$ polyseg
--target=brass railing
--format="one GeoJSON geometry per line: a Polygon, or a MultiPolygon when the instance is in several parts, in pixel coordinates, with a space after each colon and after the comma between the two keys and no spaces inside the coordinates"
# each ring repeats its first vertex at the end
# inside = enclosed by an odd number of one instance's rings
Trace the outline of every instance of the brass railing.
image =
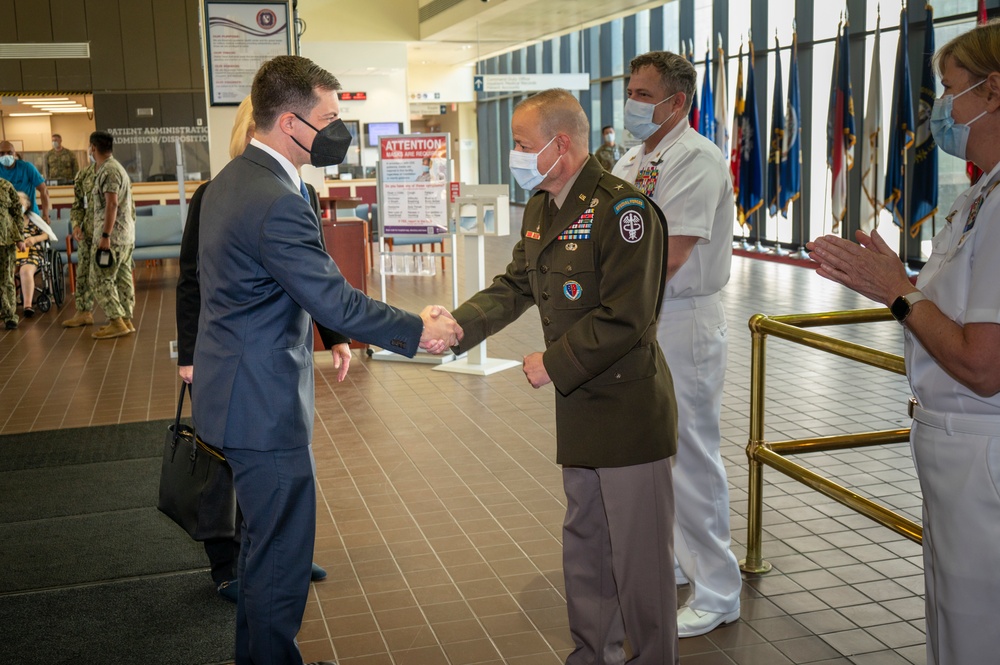
{"type": "Polygon", "coordinates": [[[899,374],[905,374],[903,357],[806,330],[810,327],[876,322],[892,320],[888,309],[876,309],[769,317],[757,313],[749,321],[752,338],[751,364],[750,429],[747,451],[749,463],[749,505],[747,551],[746,558],[740,562],[741,570],[752,573],[765,573],[772,568],[762,555],[763,465],[769,466],[918,543],[922,541],[922,529],[920,525],[784,457],[790,454],[826,451],[903,442],[909,439],[909,428],[843,435],[769,442],[764,440],[766,338],[770,335],[899,374]]]}

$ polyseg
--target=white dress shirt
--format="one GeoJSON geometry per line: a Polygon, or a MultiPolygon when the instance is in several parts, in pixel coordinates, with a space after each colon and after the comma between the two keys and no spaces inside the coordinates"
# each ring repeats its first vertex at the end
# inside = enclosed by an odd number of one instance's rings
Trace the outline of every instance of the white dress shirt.
{"type": "Polygon", "coordinates": [[[647,181],[651,197],[665,214],[669,236],[691,236],[699,238],[688,259],[666,285],[664,300],[710,295],[720,291],[729,281],[732,253],[731,236],[735,216],[733,189],[728,162],[715,144],[692,129],[685,118],[666,134],[653,151],[644,154],[644,143],[631,148],[613,169],[613,174],[643,189],[640,172],[658,171],[655,182],[647,181]]]}

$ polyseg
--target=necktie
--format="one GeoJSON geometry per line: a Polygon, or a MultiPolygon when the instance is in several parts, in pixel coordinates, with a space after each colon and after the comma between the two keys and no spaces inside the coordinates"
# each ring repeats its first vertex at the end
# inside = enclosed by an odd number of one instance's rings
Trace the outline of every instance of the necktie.
{"type": "Polygon", "coordinates": [[[300,179],[300,190],[301,194],[306,201],[306,202],[311,204],[310,198],[308,192],[306,185],[304,181],[300,179]]]}

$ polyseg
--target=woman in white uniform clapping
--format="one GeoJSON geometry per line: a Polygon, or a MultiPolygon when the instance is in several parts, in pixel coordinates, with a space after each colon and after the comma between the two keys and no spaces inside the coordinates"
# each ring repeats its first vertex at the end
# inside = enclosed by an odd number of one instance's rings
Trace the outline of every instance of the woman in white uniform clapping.
{"type": "Polygon", "coordinates": [[[927,662],[936,665],[971,665],[1000,662],[1000,311],[1000,25],[1000,21],[991,21],[953,39],[936,53],[935,62],[942,79],[943,95],[935,101],[931,119],[932,134],[941,151],[974,163],[985,172],[978,182],[958,197],[941,232],[933,239],[931,255],[914,288],[901,263],[877,232],[857,234],[858,244],[829,235],[810,243],[813,259],[820,263],[819,273],[889,307],[905,329],[906,373],[917,403],[913,410],[911,445],[923,495],[923,545],[926,591],[927,662]]]}

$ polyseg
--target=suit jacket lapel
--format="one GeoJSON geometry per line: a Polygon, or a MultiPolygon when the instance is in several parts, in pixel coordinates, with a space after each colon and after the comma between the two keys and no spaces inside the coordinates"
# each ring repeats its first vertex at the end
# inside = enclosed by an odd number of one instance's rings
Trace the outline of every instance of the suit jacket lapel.
{"type": "MultiPolygon", "coordinates": [[[[545,247],[556,239],[559,235],[580,218],[581,214],[587,209],[599,182],[603,169],[600,164],[592,155],[588,159],[572,188],[571,192],[553,220],[542,234],[541,248],[545,247]]],[[[546,206],[548,206],[551,196],[546,195],[546,206]]]]}

